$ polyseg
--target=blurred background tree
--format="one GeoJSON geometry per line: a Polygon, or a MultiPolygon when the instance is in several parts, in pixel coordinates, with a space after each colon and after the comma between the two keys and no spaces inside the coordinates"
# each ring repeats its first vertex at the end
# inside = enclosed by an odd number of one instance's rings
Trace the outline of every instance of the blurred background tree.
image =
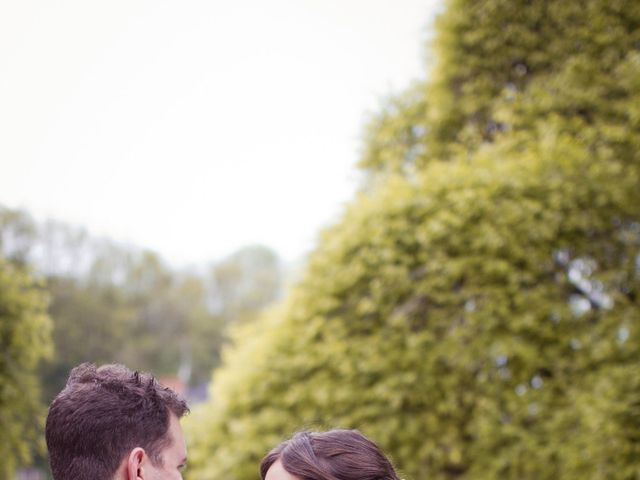
{"type": "Polygon", "coordinates": [[[282,274],[277,255],[270,249],[260,246],[251,246],[242,248],[211,268],[211,279],[215,287],[214,308],[220,311],[227,322],[241,319],[245,321],[250,320],[265,307],[280,295],[282,286],[282,274]]]}
{"type": "Polygon", "coordinates": [[[98,364],[118,362],[135,369],[150,371],[157,376],[175,378],[185,386],[185,393],[193,402],[202,401],[212,371],[218,364],[222,345],[228,341],[227,328],[237,323],[243,323],[256,316],[256,312],[277,298],[280,293],[284,274],[277,255],[266,247],[258,246],[245,247],[223,259],[205,267],[177,270],[170,267],[154,252],[92,236],[82,229],[54,221],[35,221],[27,212],[0,207],[0,256],[7,258],[0,263],[0,312],[2,316],[3,350],[8,355],[0,378],[2,418],[6,419],[0,439],[8,473],[17,466],[30,464],[31,451],[36,453],[36,463],[45,469],[42,446],[44,417],[38,407],[48,403],[62,389],[71,368],[86,361],[98,364]],[[32,269],[38,280],[31,280],[25,271],[32,269]],[[53,345],[54,354],[43,358],[53,345]]]}
{"type": "Polygon", "coordinates": [[[631,1],[450,0],[438,21],[433,48],[437,60],[427,81],[392,99],[367,132],[361,165],[367,176],[362,190],[339,223],[326,230],[303,275],[282,306],[236,334],[243,342],[225,354],[225,365],[215,373],[210,402],[196,409],[190,420],[190,479],[256,478],[258,461],[270,448],[300,428],[352,427],[361,429],[388,451],[409,479],[556,479],[628,479],[640,477],[639,462],[640,296],[640,3],[631,1]]]}
{"type": "Polygon", "coordinates": [[[46,313],[48,297],[41,283],[33,279],[24,268],[9,262],[0,256],[0,349],[2,353],[0,360],[0,450],[3,460],[0,466],[0,477],[9,479],[13,477],[16,467],[30,462],[34,453],[42,453],[43,441],[41,428],[44,417],[44,406],[41,402],[38,367],[41,360],[51,355],[50,320],[46,313]]]}

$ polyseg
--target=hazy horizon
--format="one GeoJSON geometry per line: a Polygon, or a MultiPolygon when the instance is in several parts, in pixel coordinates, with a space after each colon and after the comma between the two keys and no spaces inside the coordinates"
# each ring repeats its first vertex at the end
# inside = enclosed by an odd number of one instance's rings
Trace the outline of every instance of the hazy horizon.
{"type": "Polygon", "coordinates": [[[24,2],[0,6],[0,152],[3,174],[0,178],[0,203],[8,207],[25,209],[38,219],[49,218],[84,227],[91,233],[156,251],[174,265],[192,264],[222,257],[245,245],[260,244],[273,248],[285,261],[297,261],[312,249],[319,230],[339,217],[342,207],[356,192],[358,151],[368,112],[376,112],[384,96],[400,91],[423,74],[424,44],[429,19],[439,2],[407,0],[396,2],[353,0],[338,4],[313,0],[264,2],[111,2],[104,4],[77,0],[58,3],[24,2]]]}

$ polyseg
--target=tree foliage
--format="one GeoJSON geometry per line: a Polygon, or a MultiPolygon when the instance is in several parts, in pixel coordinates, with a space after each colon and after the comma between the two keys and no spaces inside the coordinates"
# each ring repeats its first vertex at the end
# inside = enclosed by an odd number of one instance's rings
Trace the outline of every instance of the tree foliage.
{"type": "Polygon", "coordinates": [[[41,427],[44,412],[40,399],[39,377],[37,369],[40,361],[51,353],[50,320],[46,313],[48,297],[42,285],[34,280],[24,269],[4,260],[0,255],[0,350],[2,354],[0,358],[0,453],[2,460],[0,467],[0,477],[12,479],[15,468],[19,465],[29,461],[36,450],[42,446],[41,427]]]}
{"type": "Polygon", "coordinates": [[[83,229],[52,220],[37,222],[27,212],[0,207],[0,251],[15,266],[29,266],[46,280],[46,286],[51,298],[48,310],[53,320],[52,334],[56,352],[39,369],[46,401],[50,401],[62,388],[71,368],[84,361],[99,363],[122,362],[133,368],[152,371],[158,375],[179,376],[193,387],[208,382],[212,369],[217,366],[222,345],[227,341],[227,327],[254,317],[257,311],[278,296],[283,275],[278,257],[268,248],[259,246],[245,247],[223,259],[199,269],[178,270],[171,267],[156,253],[91,235],[83,229]]]}
{"type": "Polygon", "coordinates": [[[246,343],[227,353],[225,367],[216,373],[211,403],[195,412],[191,420],[191,479],[254,479],[259,459],[272,446],[299,428],[340,426],[360,428],[389,452],[408,479],[631,479],[640,477],[640,382],[640,117],[640,3],[627,0],[549,1],[451,0],[439,20],[434,45],[437,61],[429,81],[404,94],[371,125],[361,164],[370,174],[367,188],[354,200],[341,222],[325,231],[303,277],[281,309],[266,316],[246,343]]]}
{"type": "Polygon", "coordinates": [[[35,221],[27,212],[0,207],[0,259],[0,293],[0,329],[4,362],[0,363],[0,449],[4,454],[6,470],[0,470],[0,477],[5,478],[16,465],[24,466],[32,462],[42,466],[46,463],[41,445],[44,418],[38,408],[42,400],[47,404],[63,387],[70,369],[82,362],[106,363],[119,362],[136,369],[152,371],[160,376],[178,376],[190,386],[198,389],[210,379],[211,371],[218,366],[221,348],[228,340],[227,328],[237,323],[244,323],[279,295],[283,274],[278,257],[266,247],[256,246],[245,247],[223,259],[199,269],[173,269],[154,252],[92,236],[83,229],[55,221],[35,221]],[[51,342],[54,352],[36,366],[36,360],[51,350],[51,342]],[[38,282],[31,281],[26,269],[36,272],[38,282]]]}

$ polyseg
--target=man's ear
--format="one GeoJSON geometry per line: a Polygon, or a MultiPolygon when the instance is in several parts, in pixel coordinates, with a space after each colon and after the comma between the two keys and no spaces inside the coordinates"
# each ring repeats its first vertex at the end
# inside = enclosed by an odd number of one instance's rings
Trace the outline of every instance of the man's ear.
{"type": "Polygon", "coordinates": [[[127,459],[126,469],[127,475],[127,480],[143,480],[146,478],[143,469],[147,455],[144,449],[140,447],[135,447],[130,453],[127,459]]]}

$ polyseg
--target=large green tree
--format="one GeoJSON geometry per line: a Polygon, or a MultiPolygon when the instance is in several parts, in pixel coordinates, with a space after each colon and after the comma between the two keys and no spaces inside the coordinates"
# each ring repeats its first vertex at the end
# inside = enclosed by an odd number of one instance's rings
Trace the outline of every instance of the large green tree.
{"type": "Polygon", "coordinates": [[[2,460],[0,467],[0,477],[8,479],[12,478],[16,467],[30,461],[35,450],[42,446],[42,429],[44,410],[40,400],[40,390],[38,368],[40,361],[51,353],[50,320],[46,313],[48,296],[42,285],[26,273],[23,268],[5,260],[0,255],[0,453],[2,460]]]}
{"type": "Polygon", "coordinates": [[[389,452],[409,479],[583,479],[631,479],[640,477],[640,188],[640,3],[629,0],[552,1],[548,0],[450,0],[438,21],[433,50],[437,59],[428,81],[399,96],[370,126],[361,166],[369,173],[367,184],[339,223],[325,231],[302,279],[283,306],[240,335],[248,341],[226,355],[226,367],[216,373],[211,403],[196,411],[191,420],[191,479],[255,479],[258,460],[271,446],[301,427],[359,427],[389,452]]]}

